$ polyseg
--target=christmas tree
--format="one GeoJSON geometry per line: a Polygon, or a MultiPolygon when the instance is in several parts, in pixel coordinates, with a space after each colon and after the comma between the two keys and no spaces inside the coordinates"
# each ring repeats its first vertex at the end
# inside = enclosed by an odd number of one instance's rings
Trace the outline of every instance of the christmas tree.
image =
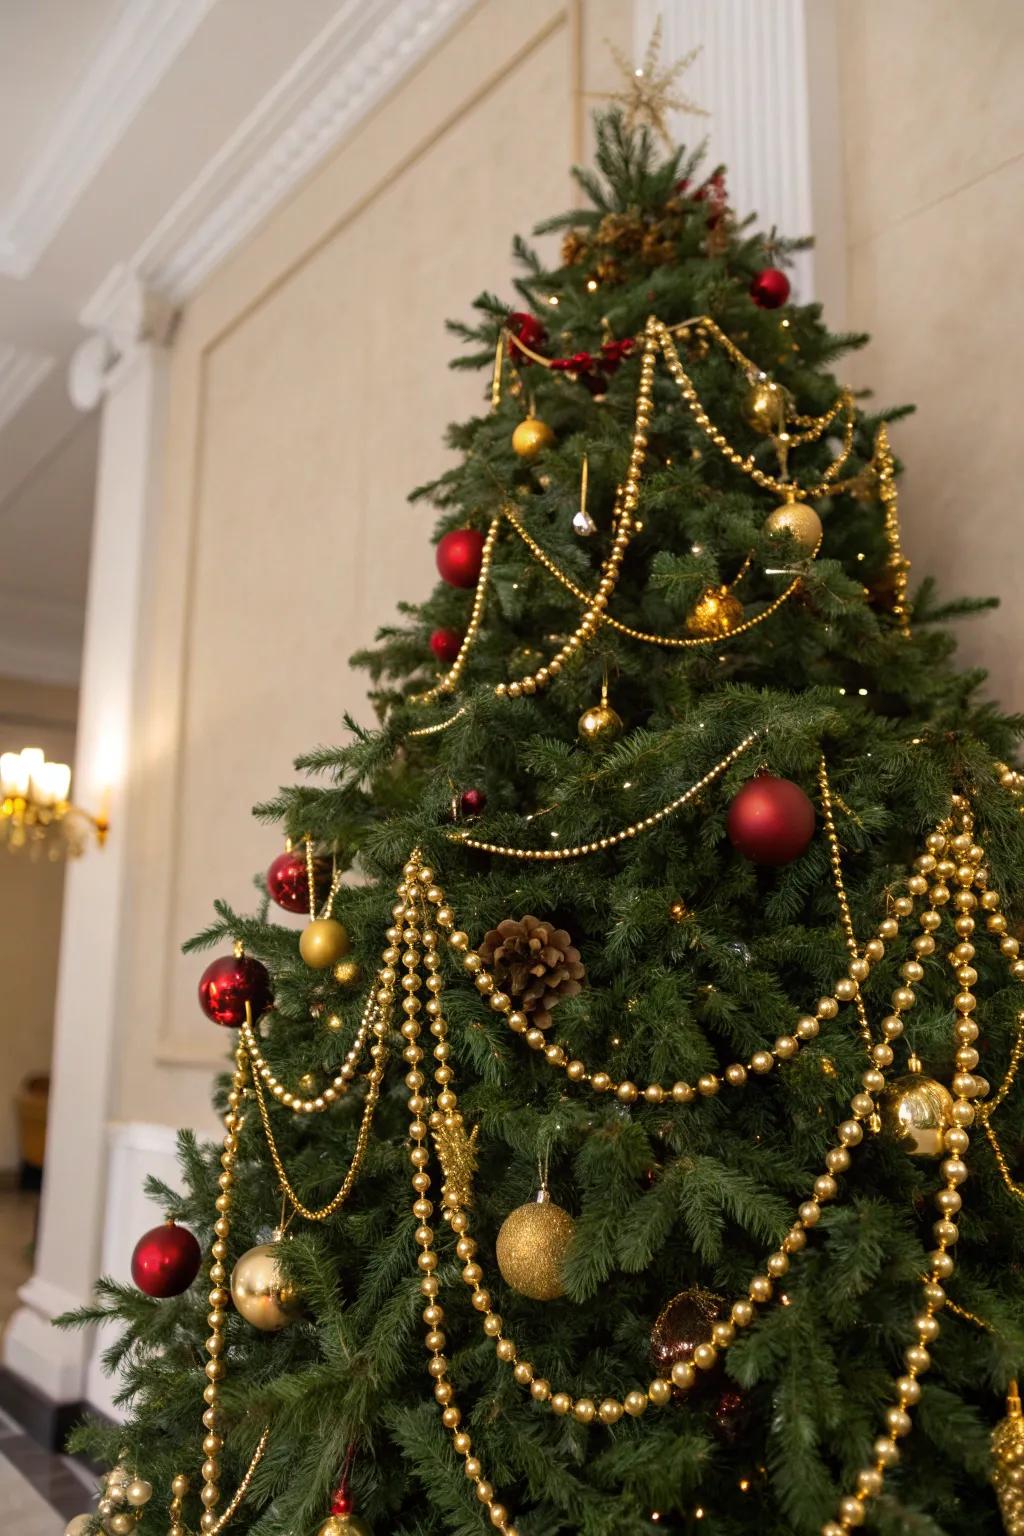
{"type": "Polygon", "coordinates": [[[448,435],[458,461],[413,499],[437,509],[438,587],[364,654],[380,724],[299,760],[304,779],[256,811],[290,838],[255,916],[225,908],[190,948],[220,947],[199,988],[210,1019],[233,1031],[234,1072],[221,1083],[222,1147],[181,1139],[187,1193],[151,1188],[169,1223],[139,1241],[132,1287],[105,1281],[79,1325],[114,1319],[126,1424],[80,1430],[76,1443],[115,1465],[98,1511],[68,1529],[160,1536],[227,1529],[270,1536],[640,1533],[959,1533],[1022,1530],[1020,1404],[990,1440],[1024,1351],[1022,1191],[1014,1179],[1023,964],[1012,917],[1024,864],[1021,782],[1007,763],[1022,725],[983,698],[981,673],[956,670],[948,622],[980,605],[939,602],[927,581],[910,597],[888,428],[900,414],[853,400],[831,368],[863,336],[830,336],[816,306],[789,303],[788,241],[759,233],[729,209],[725,180],[614,109],[597,120],[597,170],[577,172],[583,205],[540,228],[563,236],[554,270],[520,241],[514,303],[484,294],[454,366],[485,370],[486,406],[448,435]],[[270,902],[311,916],[302,932],[273,920],[270,902]]]}

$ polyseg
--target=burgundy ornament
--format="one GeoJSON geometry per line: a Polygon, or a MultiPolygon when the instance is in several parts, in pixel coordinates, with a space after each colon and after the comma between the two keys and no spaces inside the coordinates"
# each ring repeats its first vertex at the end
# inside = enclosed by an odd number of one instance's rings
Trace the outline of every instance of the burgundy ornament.
{"type": "Polygon", "coordinates": [[[713,1407],[712,1414],[714,1428],[717,1438],[727,1446],[734,1446],[745,1432],[749,1424],[751,1413],[750,1405],[746,1394],[733,1384],[729,1384],[722,1389],[713,1407]]]}
{"type": "Polygon", "coordinates": [[[459,812],[461,817],[465,819],[472,818],[482,814],[487,804],[487,793],[481,788],[469,788],[461,793],[459,800],[459,812]]]}
{"type": "Polygon", "coordinates": [[[542,322],[530,313],[524,312],[510,312],[507,317],[506,325],[510,334],[509,345],[509,354],[512,360],[520,366],[529,366],[532,360],[516,344],[517,339],[538,353],[547,340],[547,331],[542,322]]]}
{"type": "Polygon", "coordinates": [[[429,643],[434,656],[441,664],[449,666],[456,660],[465,638],[463,634],[454,629],[436,629],[431,635],[429,643]]]}
{"type": "MultiPolygon", "coordinates": [[[[310,902],[306,853],[298,850],[286,850],[276,857],[268,868],[266,880],[268,893],[274,902],[284,910],[294,913],[309,913],[310,902]]],[[[328,896],[332,878],[330,861],[316,856],[313,861],[314,877],[314,903],[318,908],[328,896]]]]}
{"type": "Polygon", "coordinates": [[[131,1258],[131,1274],[135,1285],[149,1297],[165,1298],[182,1294],[192,1283],[198,1274],[202,1258],[199,1243],[189,1230],[169,1220],[145,1233],[137,1242],[131,1258]]]}
{"type": "Polygon", "coordinates": [[[439,573],[444,581],[457,588],[471,588],[476,585],[481,571],[484,537],[477,529],[463,528],[451,531],[443,536],[437,547],[436,562],[439,573]]]}
{"type": "Polygon", "coordinates": [[[200,1005],[210,1019],[221,1026],[237,1028],[245,1021],[247,1001],[254,1021],[266,1011],[272,1000],[270,975],[262,963],[250,956],[233,954],[215,959],[202,974],[198,989],[200,1005]]]}
{"type": "Polygon", "coordinates": [[[712,1292],[696,1287],[679,1293],[669,1300],[658,1316],[651,1333],[649,1361],[659,1376],[670,1379],[673,1365],[680,1363],[691,1363],[697,1345],[711,1341],[713,1324],[722,1316],[725,1306],[723,1299],[712,1292]]]}
{"type": "Polygon", "coordinates": [[[765,774],[750,779],[734,798],[729,808],[726,825],[729,838],[739,853],[757,864],[779,866],[789,863],[804,853],[815,832],[815,813],[813,804],[801,787],[792,781],[765,774]]]}
{"type": "Polygon", "coordinates": [[[749,289],[750,296],[758,307],[769,310],[777,309],[786,303],[790,297],[791,287],[789,280],[785,273],[775,267],[765,267],[754,276],[749,289]]]}

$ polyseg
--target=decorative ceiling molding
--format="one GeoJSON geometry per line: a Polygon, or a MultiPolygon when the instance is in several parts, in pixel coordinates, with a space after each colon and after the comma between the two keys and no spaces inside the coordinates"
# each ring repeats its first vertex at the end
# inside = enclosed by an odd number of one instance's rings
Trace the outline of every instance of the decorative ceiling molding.
{"type": "Polygon", "coordinates": [[[28,276],[90,181],[202,21],[214,0],[125,0],[76,89],[71,94],[7,206],[0,209],[0,274],[16,278],[28,276]]]}
{"type": "Polygon", "coordinates": [[[83,326],[106,331],[123,305],[124,293],[138,282],[178,306],[324,158],[439,41],[476,0],[344,0],[329,23],[280,78],[132,256],[112,270],[79,313],[83,326]]]}
{"type": "Polygon", "coordinates": [[[55,363],[55,358],[50,355],[26,349],[20,349],[12,344],[0,343],[0,432],[9,423],[50,372],[55,363]]]}

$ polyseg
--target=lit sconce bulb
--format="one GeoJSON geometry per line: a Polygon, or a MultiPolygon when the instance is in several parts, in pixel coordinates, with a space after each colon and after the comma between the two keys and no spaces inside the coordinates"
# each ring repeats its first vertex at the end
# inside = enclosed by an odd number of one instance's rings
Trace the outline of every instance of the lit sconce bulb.
{"type": "Polygon", "coordinates": [[[5,798],[25,797],[27,795],[29,778],[28,769],[23,763],[20,753],[8,752],[0,755],[0,785],[5,798]]]}
{"type": "Polygon", "coordinates": [[[56,805],[68,802],[71,777],[70,765],[46,761],[38,777],[38,782],[46,797],[45,804],[56,805]]]}

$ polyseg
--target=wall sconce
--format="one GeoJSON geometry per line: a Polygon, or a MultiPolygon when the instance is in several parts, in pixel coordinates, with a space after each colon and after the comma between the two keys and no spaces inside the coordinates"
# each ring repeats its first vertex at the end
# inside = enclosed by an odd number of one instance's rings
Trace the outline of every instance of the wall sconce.
{"type": "Polygon", "coordinates": [[[105,809],[94,815],[70,802],[71,769],[68,765],[47,761],[41,748],[26,748],[19,752],[0,753],[0,840],[12,851],[27,849],[35,858],[44,853],[51,860],[78,856],[85,851],[90,835],[94,835],[99,846],[103,846],[109,827],[109,819],[105,809]]]}

